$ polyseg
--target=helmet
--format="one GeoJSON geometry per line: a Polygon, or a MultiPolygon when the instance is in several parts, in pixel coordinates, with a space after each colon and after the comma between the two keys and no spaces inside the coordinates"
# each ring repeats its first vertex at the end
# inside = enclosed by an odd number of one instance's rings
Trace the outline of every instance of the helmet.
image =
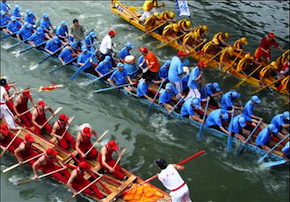
{"type": "Polygon", "coordinates": [[[202,26],[202,27],[204,31],[204,32],[208,32],[208,27],[205,25],[202,26]]]}
{"type": "Polygon", "coordinates": [[[193,98],[192,102],[195,106],[197,108],[201,108],[199,99],[195,98],[193,98]]]}
{"type": "Polygon", "coordinates": [[[219,42],[216,38],[211,41],[213,41],[215,45],[219,45],[219,42]]]}
{"type": "Polygon", "coordinates": [[[220,91],[220,87],[218,83],[216,81],[215,83],[214,81],[213,86],[216,90],[217,91],[219,92],[220,91]]]}
{"type": "Polygon", "coordinates": [[[225,32],[225,35],[226,39],[229,39],[229,33],[227,32],[225,32]]]}
{"type": "Polygon", "coordinates": [[[147,53],[148,51],[147,47],[144,46],[144,47],[139,48],[139,51],[143,53],[147,53]]]}
{"type": "Polygon", "coordinates": [[[167,162],[163,159],[155,159],[154,162],[160,169],[165,169],[167,166],[167,162]]]}
{"type": "Polygon", "coordinates": [[[84,44],[81,48],[81,49],[83,52],[87,51],[87,48],[84,44]]]}
{"type": "Polygon", "coordinates": [[[153,15],[157,17],[158,17],[159,13],[158,15],[158,12],[154,12],[154,14],[153,15]]]}
{"type": "Polygon", "coordinates": [[[174,18],[175,14],[174,12],[170,12],[169,14],[170,18],[174,18]]]}
{"type": "Polygon", "coordinates": [[[37,29],[36,30],[38,34],[39,34],[43,33],[43,29],[41,27],[37,27],[37,29]]]}
{"type": "Polygon", "coordinates": [[[244,127],[246,126],[246,121],[244,117],[242,116],[238,118],[238,121],[241,126],[244,127]]]}
{"type": "Polygon", "coordinates": [[[132,49],[134,48],[133,44],[132,44],[128,42],[128,44],[127,42],[125,46],[132,49]]]}
{"type": "Polygon", "coordinates": [[[271,38],[274,39],[275,39],[275,34],[271,32],[267,35],[271,38]]]}
{"type": "Polygon", "coordinates": [[[245,57],[246,59],[250,59],[251,57],[251,55],[250,54],[246,54],[245,57]]]}
{"type": "Polygon", "coordinates": [[[60,41],[59,37],[58,36],[54,36],[53,39],[53,40],[55,43],[59,43],[60,41]]]}
{"type": "Polygon", "coordinates": [[[276,62],[271,62],[271,66],[272,66],[276,69],[278,69],[279,68],[276,62]]]}
{"type": "Polygon", "coordinates": [[[244,37],[242,37],[241,40],[244,44],[248,44],[248,42],[246,38],[244,37]]]}
{"type": "Polygon", "coordinates": [[[186,25],[188,29],[189,28],[191,27],[191,22],[190,21],[186,21],[186,25]]]}
{"type": "Polygon", "coordinates": [[[44,13],[43,16],[43,18],[48,18],[50,16],[46,13],[44,13]]]}
{"type": "Polygon", "coordinates": [[[231,54],[231,56],[234,51],[233,47],[229,47],[228,46],[227,51],[231,54]]]}

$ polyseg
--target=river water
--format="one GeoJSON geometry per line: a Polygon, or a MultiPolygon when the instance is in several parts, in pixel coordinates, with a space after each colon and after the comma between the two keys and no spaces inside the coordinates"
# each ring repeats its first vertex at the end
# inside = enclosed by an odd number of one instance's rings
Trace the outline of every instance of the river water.
{"type": "MultiPolygon", "coordinates": [[[[198,129],[188,124],[170,118],[166,118],[164,114],[153,109],[148,119],[144,114],[149,106],[140,103],[134,98],[129,98],[116,91],[94,94],[92,90],[104,87],[104,84],[97,83],[85,88],[82,84],[89,79],[79,76],[73,83],[69,78],[73,72],[68,68],[58,71],[55,75],[48,74],[51,69],[57,67],[60,63],[50,59],[42,65],[35,69],[37,63],[45,57],[42,53],[32,50],[20,56],[18,52],[26,47],[20,46],[8,51],[4,49],[17,42],[13,39],[6,39],[1,42],[1,73],[7,76],[9,81],[16,81],[19,88],[45,86],[52,83],[64,84],[65,88],[49,92],[32,92],[35,100],[44,99],[46,103],[55,109],[60,106],[64,107],[63,111],[70,116],[76,115],[71,131],[74,136],[79,126],[84,123],[89,123],[100,133],[108,129],[110,134],[105,139],[113,138],[119,143],[121,148],[127,146],[126,155],[120,164],[145,180],[159,171],[152,163],[155,158],[164,158],[170,163],[176,163],[201,150],[205,150],[206,154],[185,164],[186,169],[180,172],[190,188],[191,198],[195,201],[289,201],[289,171],[285,168],[271,170],[260,170],[256,162],[259,157],[254,153],[247,151],[241,156],[237,157],[232,153],[225,153],[226,141],[218,139],[208,134],[202,141],[198,141],[196,137],[198,129]]],[[[207,24],[209,28],[209,39],[218,31],[230,31],[230,43],[243,36],[247,37],[249,44],[244,49],[253,53],[263,36],[269,32],[275,32],[278,44],[286,50],[289,45],[289,2],[280,1],[189,1],[193,25],[207,24]]],[[[141,35],[141,32],[111,12],[109,1],[12,1],[11,5],[20,4],[23,12],[28,8],[35,12],[38,19],[45,12],[49,14],[53,24],[57,25],[60,21],[65,20],[70,24],[75,17],[89,30],[94,28],[100,37],[104,36],[109,29],[114,29],[118,34],[114,40],[121,43],[120,48],[127,42],[131,42],[135,44],[134,55],[140,55],[136,48],[145,45],[152,48],[160,43],[153,38],[148,36],[141,40],[132,40],[141,35]]],[[[63,201],[71,195],[67,188],[49,179],[42,180],[18,187],[14,185],[16,181],[32,176],[31,167],[23,166],[1,175],[1,201],[63,201]]],[[[287,101],[276,93],[265,90],[258,94],[263,102],[255,108],[255,113],[269,122],[273,116],[286,110],[289,106],[282,105],[287,101]]],[[[224,93],[240,81],[230,75],[219,81],[221,71],[209,68],[205,72],[206,82],[218,81],[224,93]]],[[[174,56],[177,51],[169,47],[165,47],[155,52],[162,63],[174,56]]],[[[242,95],[243,104],[250,98],[250,92],[258,88],[245,84],[238,90],[242,95]]],[[[16,163],[15,158],[8,154],[1,159],[1,169],[16,163]]],[[[125,3],[137,6],[142,5],[142,1],[129,1],[125,3]]],[[[166,2],[166,7],[171,10],[175,10],[174,2],[166,2]]],[[[280,53],[278,49],[272,49],[272,57],[277,58],[280,53]]],[[[161,184],[156,180],[153,184],[162,188],[161,184]]],[[[86,199],[78,197],[76,201],[85,201],[86,199]]],[[[197,61],[191,60],[193,66],[197,61]]]]}

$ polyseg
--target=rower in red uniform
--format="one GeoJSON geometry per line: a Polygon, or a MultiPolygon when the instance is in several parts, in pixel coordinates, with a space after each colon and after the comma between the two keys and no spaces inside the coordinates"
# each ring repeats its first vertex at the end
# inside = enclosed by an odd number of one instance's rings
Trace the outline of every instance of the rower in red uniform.
{"type": "MultiPolygon", "coordinates": [[[[86,171],[90,171],[90,166],[85,162],[81,162],[77,168],[72,171],[69,179],[67,183],[67,184],[75,196],[77,195],[77,191],[81,190],[82,189],[86,186],[90,184],[90,181],[85,179],[84,176],[84,172],[86,171]]],[[[92,184],[92,185],[83,191],[83,193],[90,195],[91,195],[93,191],[94,195],[101,199],[105,198],[105,196],[101,193],[100,192],[95,184],[92,184]]],[[[96,173],[99,175],[101,174],[96,173]]]]}
{"type": "Polygon", "coordinates": [[[126,177],[121,171],[121,167],[118,165],[113,169],[114,166],[116,162],[113,160],[112,155],[112,153],[115,151],[120,157],[120,154],[118,150],[119,147],[118,146],[114,140],[111,140],[110,142],[103,147],[102,148],[99,153],[98,160],[98,161],[102,166],[105,170],[111,173],[118,179],[123,180],[127,179],[127,175],[126,177]]]}
{"type": "Polygon", "coordinates": [[[51,107],[47,106],[44,102],[44,101],[41,100],[38,102],[38,106],[33,110],[32,115],[32,122],[35,128],[36,129],[34,129],[36,133],[41,134],[42,130],[45,129],[49,134],[52,132],[52,128],[50,124],[48,123],[43,126],[43,125],[47,120],[45,116],[45,113],[48,109],[52,114],[54,117],[54,112],[51,107]]]}
{"type": "Polygon", "coordinates": [[[52,130],[51,136],[53,136],[57,138],[58,140],[58,145],[62,148],[66,150],[68,149],[69,145],[74,149],[75,149],[75,147],[76,143],[74,139],[71,135],[66,129],[66,127],[68,124],[69,117],[68,117],[64,114],[60,114],[59,118],[54,124],[52,130]]]}
{"type": "MultiPolygon", "coordinates": [[[[19,163],[22,164],[22,162],[33,157],[37,155],[37,153],[32,149],[32,145],[34,142],[34,136],[33,138],[30,134],[26,134],[25,137],[24,141],[22,141],[19,146],[19,147],[14,150],[14,154],[16,157],[19,163]]],[[[35,162],[35,160],[32,160],[27,163],[31,165],[32,166],[35,162]]]]}
{"type": "Polygon", "coordinates": [[[255,62],[261,61],[262,57],[266,57],[266,58],[269,64],[271,60],[270,49],[270,48],[273,44],[273,46],[279,49],[283,52],[285,51],[278,45],[274,39],[275,39],[275,34],[271,32],[267,36],[262,39],[260,46],[256,49],[255,54],[255,62]]]}
{"type": "MultiPolygon", "coordinates": [[[[10,142],[11,142],[14,137],[14,134],[10,132],[8,126],[6,124],[2,124],[0,130],[0,145],[6,148],[10,142]]],[[[17,137],[9,147],[8,149],[10,152],[14,152],[15,149],[19,146],[22,141],[21,139],[17,137]]]]}
{"type": "Polygon", "coordinates": [[[16,117],[20,117],[19,118],[23,124],[29,128],[30,128],[33,126],[32,121],[32,115],[29,110],[27,113],[28,107],[28,101],[30,100],[34,107],[36,107],[36,105],[34,101],[31,96],[29,89],[25,90],[24,90],[22,94],[21,94],[15,99],[13,108],[16,114],[16,117]],[[26,112],[25,114],[21,115],[21,114],[25,112],[26,112]]]}
{"type": "MultiPolygon", "coordinates": [[[[66,168],[66,167],[61,161],[56,158],[57,152],[52,149],[53,148],[49,148],[46,150],[46,154],[45,154],[38,159],[33,165],[32,167],[34,175],[34,179],[38,179],[37,170],[37,168],[41,169],[44,173],[49,173],[58,170],[62,168],[66,168]],[[61,166],[56,165],[55,162],[56,162],[61,166]]],[[[65,169],[58,172],[52,174],[51,176],[57,180],[62,182],[66,184],[68,180],[70,177],[70,172],[66,169],[65,169]]]]}
{"type": "Polygon", "coordinates": [[[81,130],[77,136],[76,143],[76,149],[78,152],[81,160],[84,161],[87,157],[92,160],[96,159],[98,155],[98,153],[96,149],[94,148],[92,148],[90,152],[86,155],[85,155],[88,150],[93,146],[90,140],[90,139],[93,133],[97,140],[98,139],[98,135],[97,135],[96,131],[88,127],[85,127],[82,131],[81,130]]]}

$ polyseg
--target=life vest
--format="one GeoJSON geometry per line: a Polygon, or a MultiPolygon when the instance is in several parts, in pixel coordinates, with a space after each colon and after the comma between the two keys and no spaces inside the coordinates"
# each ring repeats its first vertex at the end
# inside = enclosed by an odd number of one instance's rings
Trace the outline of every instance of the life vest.
{"type": "Polygon", "coordinates": [[[195,35],[195,40],[196,40],[200,37],[202,37],[200,36],[204,37],[204,31],[203,26],[198,26],[193,29],[193,33],[195,34],[194,37],[195,35]]]}
{"type": "Polygon", "coordinates": [[[165,11],[159,14],[159,19],[164,20],[166,20],[170,18],[169,16],[169,12],[167,11],[165,11]]]}
{"type": "Polygon", "coordinates": [[[240,72],[246,70],[248,66],[248,62],[246,58],[244,58],[240,60],[236,68],[237,71],[240,72]]]}
{"type": "Polygon", "coordinates": [[[206,53],[208,49],[212,46],[213,42],[211,41],[207,42],[203,47],[202,50],[205,54],[206,53]]]}
{"type": "Polygon", "coordinates": [[[187,34],[183,37],[183,42],[185,45],[188,41],[189,40],[191,39],[195,41],[194,34],[191,32],[187,34]]]}
{"type": "Polygon", "coordinates": [[[186,24],[187,20],[186,19],[182,19],[177,22],[178,28],[184,30],[184,28],[190,29],[189,28],[189,26],[188,28],[186,24]]]}
{"type": "Polygon", "coordinates": [[[213,38],[214,39],[216,39],[220,42],[224,39],[226,38],[224,33],[220,32],[219,32],[215,34],[213,38]]]}
{"type": "Polygon", "coordinates": [[[260,76],[265,77],[272,71],[270,65],[267,65],[267,66],[263,68],[260,72],[260,76]]]}
{"type": "Polygon", "coordinates": [[[243,43],[240,38],[239,40],[235,41],[233,47],[235,49],[243,49],[242,46],[243,43]]]}

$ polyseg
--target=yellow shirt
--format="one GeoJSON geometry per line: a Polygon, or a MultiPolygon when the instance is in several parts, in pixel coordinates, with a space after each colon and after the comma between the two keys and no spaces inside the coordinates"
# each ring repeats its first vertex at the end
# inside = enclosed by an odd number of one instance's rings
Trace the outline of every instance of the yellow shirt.
{"type": "Polygon", "coordinates": [[[203,47],[202,50],[205,54],[208,50],[209,49],[212,47],[213,42],[211,41],[207,42],[203,47]]]}
{"type": "Polygon", "coordinates": [[[240,60],[238,64],[236,69],[238,72],[245,71],[247,69],[248,63],[246,58],[244,58],[240,60]]]}
{"type": "Polygon", "coordinates": [[[200,37],[202,37],[200,36],[204,37],[204,31],[202,26],[198,26],[194,28],[193,33],[195,33],[195,40],[196,40],[200,37]]]}
{"type": "Polygon", "coordinates": [[[230,56],[226,48],[222,50],[220,56],[220,65],[223,61],[226,62],[225,60],[227,60],[230,56]]]}
{"type": "Polygon", "coordinates": [[[165,35],[171,32],[176,32],[179,30],[174,30],[174,24],[172,24],[165,26],[165,28],[163,30],[162,35],[165,35]]]}
{"type": "Polygon", "coordinates": [[[162,20],[167,20],[169,17],[169,12],[167,11],[165,11],[159,14],[159,18],[162,20]]]}
{"type": "Polygon", "coordinates": [[[155,6],[156,8],[156,0],[153,4],[152,0],[148,0],[150,1],[145,1],[143,5],[143,10],[146,11],[150,12],[155,6]]]}
{"type": "Polygon", "coordinates": [[[269,72],[270,74],[272,70],[270,65],[268,65],[264,67],[260,72],[260,76],[265,77],[268,75],[269,75],[269,72]]]}
{"type": "Polygon", "coordinates": [[[242,43],[241,39],[239,39],[236,41],[235,42],[233,46],[234,49],[244,49],[242,47],[243,41],[242,43]]]}
{"type": "Polygon", "coordinates": [[[220,33],[215,34],[213,38],[213,39],[217,39],[219,42],[223,40],[224,38],[225,40],[225,36],[222,32],[218,32],[220,33]]]}
{"type": "Polygon", "coordinates": [[[189,40],[195,41],[194,36],[195,35],[191,32],[187,34],[186,34],[183,39],[183,44],[185,44],[189,41],[191,41],[189,40]]]}

